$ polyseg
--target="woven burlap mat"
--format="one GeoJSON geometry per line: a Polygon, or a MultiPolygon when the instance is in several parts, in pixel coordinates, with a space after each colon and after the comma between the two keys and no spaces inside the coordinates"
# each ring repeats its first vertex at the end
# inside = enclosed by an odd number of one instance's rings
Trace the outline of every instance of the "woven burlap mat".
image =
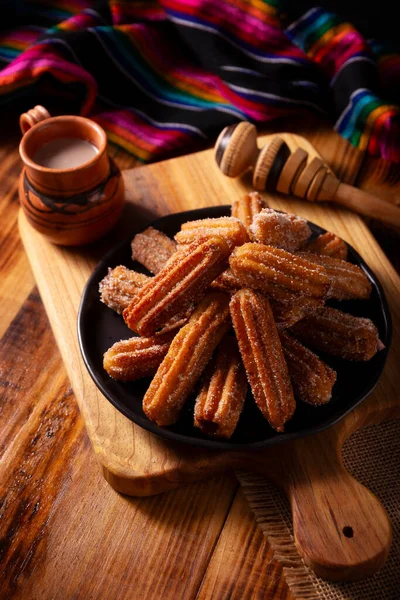
{"type": "Polygon", "coordinates": [[[255,514],[257,520],[275,553],[275,557],[282,565],[287,584],[296,600],[400,600],[400,419],[365,428],[352,435],[345,444],[343,450],[344,463],[349,472],[377,496],[385,507],[393,526],[393,541],[389,556],[385,565],[379,573],[360,582],[348,583],[331,583],[318,578],[305,564],[297,552],[294,543],[290,508],[285,496],[263,477],[245,472],[237,473],[245,494],[255,514]]]}

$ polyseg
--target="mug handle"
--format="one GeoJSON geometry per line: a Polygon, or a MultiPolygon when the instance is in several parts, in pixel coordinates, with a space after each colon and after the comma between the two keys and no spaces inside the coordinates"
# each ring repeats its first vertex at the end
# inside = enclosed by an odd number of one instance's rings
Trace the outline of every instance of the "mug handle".
{"type": "Polygon", "coordinates": [[[50,118],[51,116],[47,109],[40,105],[39,104],[25,113],[21,114],[19,122],[21,131],[23,135],[32,127],[36,124],[40,122],[50,118]]]}

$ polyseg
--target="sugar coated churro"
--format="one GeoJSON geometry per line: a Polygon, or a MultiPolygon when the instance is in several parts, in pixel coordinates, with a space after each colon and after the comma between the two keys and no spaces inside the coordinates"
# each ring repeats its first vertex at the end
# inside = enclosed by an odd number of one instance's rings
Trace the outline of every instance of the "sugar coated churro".
{"type": "Polygon", "coordinates": [[[196,399],[194,415],[194,425],[209,435],[230,439],[235,429],[242,411],[248,386],[246,374],[241,358],[236,340],[233,336],[226,335],[218,347],[216,356],[208,365],[205,376],[196,399]]]}
{"type": "Polygon", "coordinates": [[[316,308],[322,305],[321,300],[305,296],[296,296],[293,300],[286,302],[278,302],[270,298],[270,304],[276,325],[279,331],[286,329],[300,320],[307,314],[316,308]]]}
{"type": "Polygon", "coordinates": [[[208,239],[216,235],[223,237],[232,250],[236,246],[248,241],[248,235],[245,227],[241,221],[233,217],[220,217],[187,222],[182,225],[180,230],[175,236],[176,241],[180,244],[190,244],[208,239]]]}
{"type": "Polygon", "coordinates": [[[100,282],[99,287],[101,301],[120,315],[133,299],[137,291],[150,281],[150,277],[129,269],[124,266],[118,266],[113,269],[109,269],[105,278],[100,282]]]}
{"type": "Polygon", "coordinates": [[[332,369],[310,350],[303,345],[286,331],[281,331],[280,336],[283,350],[296,399],[315,406],[327,403],[331,399],[333,386],[336,380],[336,372],[332,369]]]}
{"type": "Polygon", "coordinates": [[[269,208],[265,208],[258,214],[254,218],[249,230],[253,240],[264,244],[284,249],[292,252],[298,250],[308,239],[312,233],[310,228],[306,220],[300,217],[290,214],[276,211],[269,208]]]}
{"type": "Polygon", "coordinates": [[[230,268],[225,270],[212,282],[211,287],[214,289],[228,293],[231,293],[238,290],[241,286],[241,282],[235,276],[230,268]]]}
{"type": "Polygon", "coordinates": [[[278,431],[283,431],[285,423],[292,417],[295,409],[295,402],[288,372],[280,341],[268,299],[253,290],[244,288],[236,293],[232,298],[230,304],[231,315],[242,358],[254,398],[260,410],[272,427],[278,431]]]}
{"type": "Polygon", "coordinates": [[[104,354],[103,361],[103,365],[108,374],[114,379],[122,381],[132,381],[144,377],[154,375],[166,354],[173,338],[173,334],[166,334],[147,338],[143,337],[135,337],[117,342],[104,354]]]}
{"type": "Polygon", "coordinates": [[[215,237],[199,245],[194,244],[193,250],[177,251],[159,273],[139,291],[135,298],[123,313],[126,325],[141,335],[151,335],[161,328],[175,315],[180,315],[188,309],[193,303],[198,301],[204,296],[209,285],[227,267],[227,261],[230,251],[229,247],[221,237],[215,237]]]}
{"type": "Polygon", "coordinates": [[[307,260],[323,267],[328,275],[330,282],[328,296],[339,300],[358,299],[367,299],[370,295],[372,288],[370,281],[360,267],[343,260],[337,259],[329,256],[313,254],[308,252],[299,252],[299,255],[307,260]]]}
{"type": "Polygon", "coordinates": [[[303,258],[283,250],[269,246],[255,243],[247,243],[235,249],[229,260],[233,274],[245,285],[263,292],[277,300],[284,301],[285,296],[297,294],[318,298],[324,298],[329,288],[329,279],[324,268],[303,258]]]}
{"type": "Polygon", "coordinates": [[[379,349],[383,347],[379,339],[377,329],[371,320],[351,315],[327,306],[318,308],[291,327],[289,331],[302,342],[318,350],[349,360],[362,361],[371,359],[379,349]]]}
{"type": "Polygon", "coordinates": [[[176,250],[176,243],[162,232],[149,226],[145,231],[136,235],[131,242],[132,254],[132,258],[147,268],[152,274],[157,274],[163,267],[176,250]]]}
{"type": "MultiPolygon", "coordinates": [[[[123,266],[119,266],[113,269],[109,269],[107,276],[100,282],[99,288],[101,300],[104,303],[110,308],[121,314],[135,298],[138,291],[152,279],[145,275],[129,269],[123,266]]],[[[185,324],[194,309],[194,304],[192,304],[178,314],[173,316],[166,322],[158,333],[163,334],[175,330],[185,324]]]]}
{"type": "Polygon", "coordinates": [[[230,327],[229,310],[229,296],[218,292],[210,292],[200,303],[192,315],[188,323],[175,336],[167,353],[156,373],[143,399],[143,409],[148,418],[155,421],[162,426],[175,423],[179,417],[184,404],[196,383],[204,370],[216,347],[230,327]]]}
{"type": "Polygon", "coordinates": [[[327,232],[319,236],[313,240],[306,243],[302,249],[305,251],[319,254],[343,260],[346,260],[348,252],[346,243],[340,238],[332,232],[327,232]]]}
{"type": "Polygon", "coordinates": [[[237,199],[232,203],[231,212],[232,217],[236,217],[243,223],[247,230],[248,230],[254,218],[266,205],[258,192],[252,192],[237,199]]]}

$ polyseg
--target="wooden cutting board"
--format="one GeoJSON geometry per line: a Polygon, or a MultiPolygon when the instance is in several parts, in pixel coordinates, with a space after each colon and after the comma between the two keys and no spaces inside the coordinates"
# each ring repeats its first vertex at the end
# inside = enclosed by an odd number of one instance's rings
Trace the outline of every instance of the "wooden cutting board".
{"type": "MultiPolygon", "coordinates": [[[[20,231],[46,309],[92,443],[106,479],[118,492],[140,496],[155,494],[232,468],[248,468],[264,474],[285,490],[291,502],[296,544],[305,561],[321,576],[334,580],[355,579],[374,573],[385,561],[391,542],[391,527],[385,512],[377,498],[345,471],[341,459],[341,448],[346,438],[356,429],[386,419],[400,416],[399,383],[400,325],[399,278],[362,220],[354,214],[331,206],[316,205],[279,195],[269,196],[268,201],[273,207],[298,214],[339,235],[354,246],[378,276],[386,292],[392,315],[394,332],[392,346],[381,381],[368,399],[334,427],[318,435],[272,449],[251,454],[216,452],[166,442],[135,425],[116,410],[99,392],[85,368],[79,352],[76,330],[77,313],[83,288],[92,270],[103,254],[119,240],[141,229],[155,218],[173,212],[228,203],[250,190],[250,177],[234,180],[224,177],[217,169],[210,150],[125,172],[127,207],[120,224],[105,240],[86,248],[70,249],[52,245],[30,227],[22,213],[19,220],[20,231]]],[[[331,138],[329,146],[333,169],[350,182],[359,168],[352,156],[346,157],[341,144],[335,152],[335,138],[331,138]]],[[[316,152],[305,139],[292,134],[285,134],[285,139],[292,148],[301,145],[313,156],[316,152]]],[[[328,146],[319,134],[320,145],[326,151],[328,146]]]]}

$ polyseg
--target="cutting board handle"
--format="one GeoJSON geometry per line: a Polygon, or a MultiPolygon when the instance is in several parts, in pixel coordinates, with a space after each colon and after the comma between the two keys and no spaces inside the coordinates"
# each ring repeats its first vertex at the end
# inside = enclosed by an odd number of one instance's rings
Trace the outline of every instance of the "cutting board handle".
{"type": "Polygon", "coordinates": [[[349,474],[343,465],[341,457],[341,441],[333,428],[321,434],[306,438],[270,454],[255,455],[250,468],[267,476],[283,489],[288,496],[292,509],[294,534],[296,547],[306,563],[322,578],[333,581],[351,581],[367,577],[378,571],[384,564],[390,549],[392,537],[391,525],[385,510],[375,495],[349,474]]]}

